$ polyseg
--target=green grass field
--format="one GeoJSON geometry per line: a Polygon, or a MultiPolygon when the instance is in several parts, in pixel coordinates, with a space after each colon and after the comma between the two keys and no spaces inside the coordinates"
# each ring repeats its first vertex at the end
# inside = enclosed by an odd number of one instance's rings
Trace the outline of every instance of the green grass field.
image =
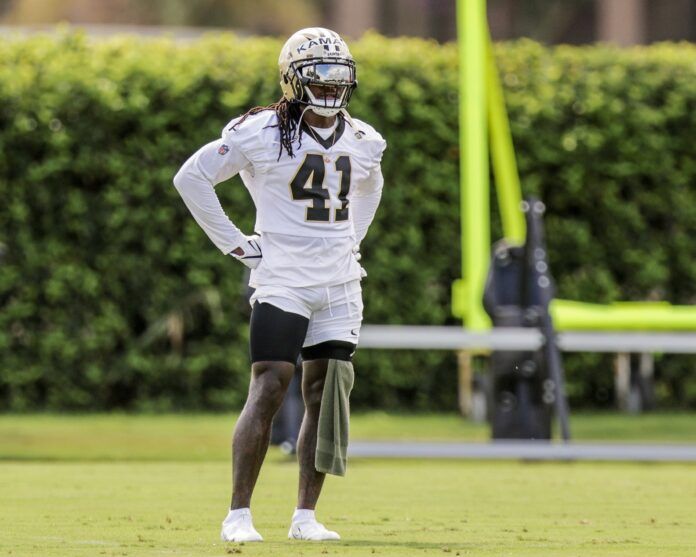
{"type": "MultiPolygon", "coordinates": [[[[271,448],[253,503],[256,526],[267,539],[263,544],[225,544],[219,541],[219,526],[228,505],[230,478],[228,446],[233,420],[230,416],[93,416],[73,417],[43,415],[0,417],[0,555],[25,556],[184,556],[236,554],[258,556],[368,555],[403,556],[437,555],[498,556],[692,556],[696,554],[696,465],[680,464],[555,463],[351,460],[347,478],[329,478],[318,511],[319,518],[342,534],[343,541],[330,544],[293,543],[285,538],[296,491],[296,464],[271,448]]],[[[587,415],[572,420],[577,438],[696,442],[696,418],[688,415],[651,415],[647,416],[587,415]]],[[[487,427],[465,423],[455,416],[395,416],[373,414],[354,417],[353,437],[365,439],[392,438],[485,440],[487,427]]]]}

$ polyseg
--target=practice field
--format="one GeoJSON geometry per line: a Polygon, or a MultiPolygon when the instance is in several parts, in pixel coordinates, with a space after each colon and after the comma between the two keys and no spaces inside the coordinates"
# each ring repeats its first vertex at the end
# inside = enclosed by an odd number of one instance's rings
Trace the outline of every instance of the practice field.
{"type": "MultiPolygon", "coordinates": [[[[262,544],[225,544],[219,541],[219,525],[228,504],[230,476],[226,448],[213,447],[221,440],[226,446],[231,424],[224,416],[182,417],[96,417],[0,416],[0,555],[64,556],[257,555],[261,556],[366,555],[413,556],[421,555],[522,556],[693,556],[696,552],[696,466],[683,464],[549,463],[351,460],[346,479],[329,478],[318,512],[319,518],[342,534],[343,542],[310,545],[285,539],[297,484],[296,465],[273,448],[260,478],[253,505],[256,525],[267,541],[262,544]]],[[[356,437],[374,438],[399,423],[406,429],[412,419],[375,415],[356,419],[356,437]]],[[[432,438],[452,438],[450,418],[427,417],[432,438]]],[[[679,440],[693,441],[686,428],[694,419],[678,415],[664,424],[683,422],[684,433],[679,440]]],[[[636,434],[630,439],[661,440],[662,436],[636,434]]]]}

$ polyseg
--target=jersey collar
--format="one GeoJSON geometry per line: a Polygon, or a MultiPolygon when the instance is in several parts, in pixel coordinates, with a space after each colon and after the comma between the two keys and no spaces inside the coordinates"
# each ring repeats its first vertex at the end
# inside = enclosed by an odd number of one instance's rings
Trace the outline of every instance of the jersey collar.
{"type": "Polygon", "coordinates": [[[341,116],[337,116],[338,120],[335,130],[329,137],[325,139],[310,130],[309,125],[303,120],[301,125],[303,132],[311,138],[325,149],[329,149],[339,141],[343,134],[345,127],[345,120],[341,116]]]}

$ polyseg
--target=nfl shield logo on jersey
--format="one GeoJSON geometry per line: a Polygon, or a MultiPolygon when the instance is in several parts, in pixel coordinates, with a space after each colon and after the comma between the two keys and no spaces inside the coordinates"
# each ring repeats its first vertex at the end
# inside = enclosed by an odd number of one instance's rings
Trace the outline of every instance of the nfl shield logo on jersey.
{"type": "Polygon", "coordinates": [[[224,144],[219,147],[218,152],[219,155],[226,155],[229,151],[229,147],[226,145],[224,144]]]}

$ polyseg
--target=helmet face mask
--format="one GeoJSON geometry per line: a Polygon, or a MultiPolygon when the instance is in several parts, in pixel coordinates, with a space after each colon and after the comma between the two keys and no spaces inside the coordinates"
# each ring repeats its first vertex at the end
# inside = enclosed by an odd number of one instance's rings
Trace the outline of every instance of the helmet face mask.
{"type": "Polygon", "coordinates": [[[297,100],[302,103],[311,106],[314,112],[323,116],[331,116],[347,106],[356,84],[355,73],[355,63],[351,60],[330,60],[322,59],[309,59],[296,62],[291,65],[294,71],[294,78],[298,80],[302,94],[297,100]]]}
{"type": "Polygon", "coordinates": [[[353,91],[357,85],[355,64],[346,44],[335,32],[320,28],[312,28],[299,31],[292,36],[283,47],[279,60],[279,66],[281,77],[281,86],[284,96],[287,100],[305,105],[318,115],[328,117],[334,115],[347,106],[353,91]]]}

